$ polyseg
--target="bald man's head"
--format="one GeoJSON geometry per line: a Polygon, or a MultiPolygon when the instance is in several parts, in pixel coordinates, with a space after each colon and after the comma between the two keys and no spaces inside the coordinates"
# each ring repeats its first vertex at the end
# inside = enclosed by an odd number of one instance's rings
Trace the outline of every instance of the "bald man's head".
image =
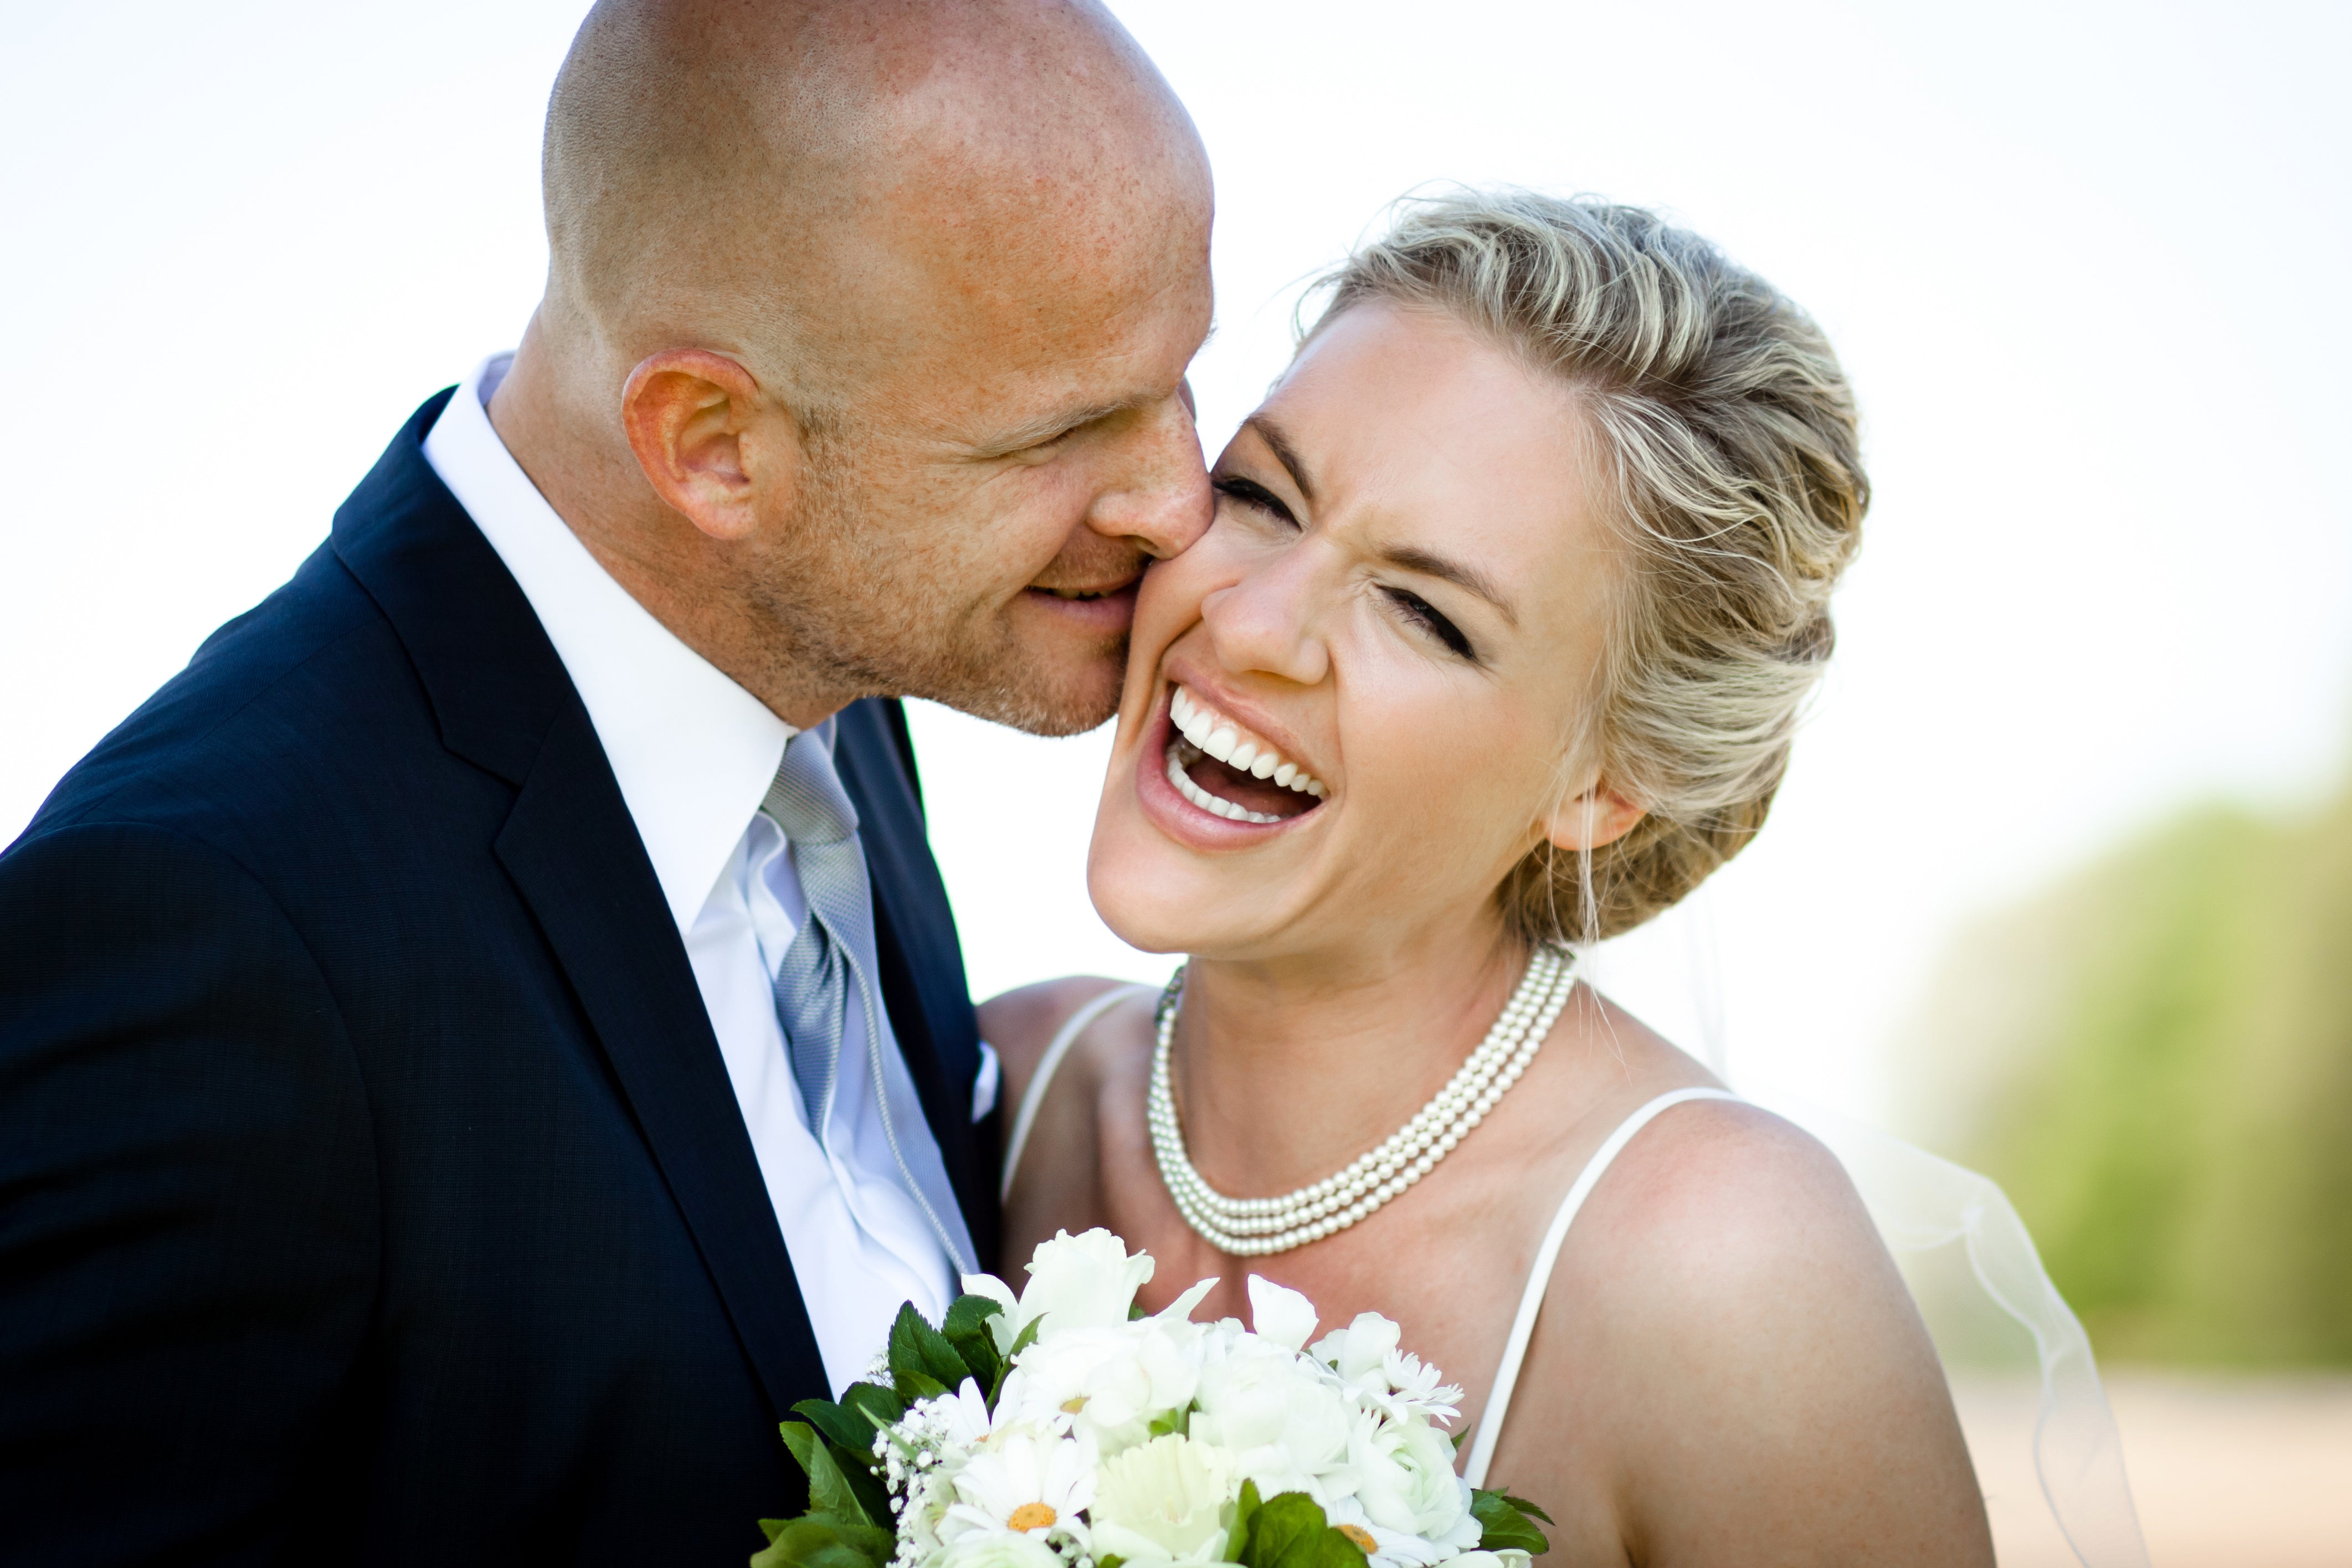
{"type": "Polygon", "coordinates": [[[1181,373],[1209,327],[1210,175],[1192,122],[1146,57],[1100,6],[1080,0],[604,0],[583,26],[551,97],[543,166],[551,264],[547,293],[491,414],[516,455],[598,558],[673,631],[795,723],[876,692],[929,695],[1027,728],[1060,732],[1097,724],[1114,706],[1134,583],[1147,559],[1182,549],[1205,526],[1209,505],[1181,373]]]}
{"type": "Polygon", "coordinates": [[[551,254],[551,288],[611,354],[627,361],[678,340],[722,342],[817,403],[853,394],[861,361],[889,358],[961,316],[1024,309],[1041,280],[1097,294],[1123,280],[1103,274],[1176,214],[1205,231],[1210,200],[1207,162],[1184,111],[1133,41],[1097,5],[1060,0],[604,0],[584,24],[559,78],[549,115],[543,173],[551,254]],[[932,320],[942,297],[959,308],[932,320]],[[829,370],[852,384],[825,385],[829,370]]]}

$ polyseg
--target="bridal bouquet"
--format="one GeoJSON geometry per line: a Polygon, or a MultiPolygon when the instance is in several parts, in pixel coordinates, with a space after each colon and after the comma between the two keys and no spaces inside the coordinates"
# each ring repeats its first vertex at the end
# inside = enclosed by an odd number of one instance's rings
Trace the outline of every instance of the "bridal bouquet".
{"type": "Polygon", "coordinates": [[[1145,1568],[1229,1563],[1255,1568],[1520,1568],[1549,1545],[1527,1516],[1542,1511],[1501,1492],[1475,1491],[1454,1472],[1456,1388],[1400,1346],[1398,1325],[1372,1312],[1310,1344],[1318,1317],[1306,1297],[1254,1276],[1247,1281],[1254,1323],[1192,1322],[1191,1312],[1215,1281],[1202,1281],[1154,1316],[1132,1305],[1154,1262],[1104,1229],[1043,1243],[1019,1298],[997,1278],[973,1275],[937,1328],[906,1306],[874,1371],[835,1403],[803,1401],[782,1436],[809,1478],[810,1511],[793,1521],[761,1521],[771,1543],[753,1568],[1145,1568]]]}

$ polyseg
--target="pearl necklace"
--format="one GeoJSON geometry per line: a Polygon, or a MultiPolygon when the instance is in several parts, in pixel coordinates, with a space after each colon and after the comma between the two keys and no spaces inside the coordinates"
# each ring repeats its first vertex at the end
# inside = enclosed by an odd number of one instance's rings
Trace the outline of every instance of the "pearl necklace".
{"type": "Polygon", "coordinates": [[[1444,1088],[1397,1133],[1335,1175],[1276,1198],[1234,1198],[1218,1192],[1196,1171],[1188,1155],[1175,1105],[1170,1059],[1186,971],[1180,967],[1163,992],[1157,1011],[1157,1040],[1148,1098],[1148,1118],[1158,1166],[1172,1200],[1192,1228],[1219,1250],[1236,1256],[1267,1255],[1291,1249],[1358,1224],[1424,1176],[1475,1127],[1524,1071],[1561,1012],[1573,988],[1573,957],[1558,946],[1538,946],[1522,979],[1486,1038],[1444,1088]]]}

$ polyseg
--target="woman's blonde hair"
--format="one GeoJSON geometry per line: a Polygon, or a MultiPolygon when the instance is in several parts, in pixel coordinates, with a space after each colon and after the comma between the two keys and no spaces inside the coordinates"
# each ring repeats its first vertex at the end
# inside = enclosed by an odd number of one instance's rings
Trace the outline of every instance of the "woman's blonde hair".
{"type": "Polygon", "coordinates": [[[1540,845],[1515,868],[1501,892],[1512,925],[1528,940],[1604,938],[1633,928],[1681,899],[1756,835],[1783,776],[1795,727],[1834,643],[1829,594],[1855,552],[1869,497],[1852,392],[1822,330],[1787,298],[1701,238],[1637,207],[1508,191],[1463,193],[1402,203],[1391,227],[1324,279],[1329,303],[1301,343],[1352,307],[1376,300],[1441,310],[1473,326],[1570,388],[1591,423],[1588,462],[1627,559],[1588,714],[1569,739],[1568,756],[1597,760],[1603,780],[1648,813],[1627,835],[1587,855],[1540,845]]]}

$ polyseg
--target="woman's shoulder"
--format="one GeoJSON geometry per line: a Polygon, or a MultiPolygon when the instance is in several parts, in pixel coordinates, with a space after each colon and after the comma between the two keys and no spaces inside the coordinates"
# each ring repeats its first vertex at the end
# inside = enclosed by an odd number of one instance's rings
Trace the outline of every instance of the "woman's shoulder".
{"type": "Polygon", "coordinates": [[[1612,1346],[1611,1377],[1652,1414],[1685,1405],[1674,1431],[1713,1418],[1728,1433],[1796,1429],[1864,1407],[1880,1408],[1892,1427],[1909,1419],[1938,1429],[1950,1420],[1937,1363],[1908,1291],[1844,1167],[1826,1146],[1790,1122],[1745,1101],[1709,1099],[1676,1105],[1632,1140],[1581,1212],[1548,1290],[1546,1306],[1579,1319],[1581,1342],[1612,1346]]]}
{"type": "Polygon", "coordinates": [[[1577,1221],[1589,1245],[1577,1250],[1608,1257],[1600,1301],[1619,1294],[1650,1316],[1663,1294],[1693,1321],[1720,1324],[1719,1310],[1733,1303],[1796,1302],[1853,1286],[1860,1273],[1901,1291],[1888,1257],[1856,1189],[1837,1157],[1812,1135],[1767,1109],[1736,1099],[1706,1098],[1673,1106],[1628,1143],[1577,1221]]]}
{"type": "Polygon", "coordinates": [[[1852,1503],[1856,1541],[1884,1529],[1922,1533],[1915,1561],[1987,1561],[1971,1546],[1983,1520],[1940,1366],[1909,1293],[1844,1168],[1827,1147],[1789,1121],[1743,1101],[1708,1099],[1675,1105],[1631,1140],[1579,1215],[1549,1286],[1528,1377],[1570,1397],[1535,1401],[1522,1454],[1584,1434],[1598,1440],[1625,1478],[1626,1526],[1651,1542],[1658,1556],[1713,1560],[1744,1530],[1763,1542],[1812,1540],[1822,1521],[1805,1519],[1794,1500],[1840,1497],[1852,1503]],[[1853,1477],[1877,1476],[1900,1521],[1853,1496],[1853,1477]],[[1759,1513],[1730,1506],[1736,1497],[1778,1500],[1759,1513]]]}
{"type": "MultiPolygon", "coordinates": [[[[1018,1107],[1050,1044],[1080,1012],[1115,994],[1133,988],[1129,982],[1096,976],[1072,976],[1039,982],[1003,992],[979,1006],[980,1033],[998,1053],[1003,1079],[1003,1103],[1018,1107]]],[[[1119,1011],[1115,1004],[1106,1010],[1119,1011]]]]}

